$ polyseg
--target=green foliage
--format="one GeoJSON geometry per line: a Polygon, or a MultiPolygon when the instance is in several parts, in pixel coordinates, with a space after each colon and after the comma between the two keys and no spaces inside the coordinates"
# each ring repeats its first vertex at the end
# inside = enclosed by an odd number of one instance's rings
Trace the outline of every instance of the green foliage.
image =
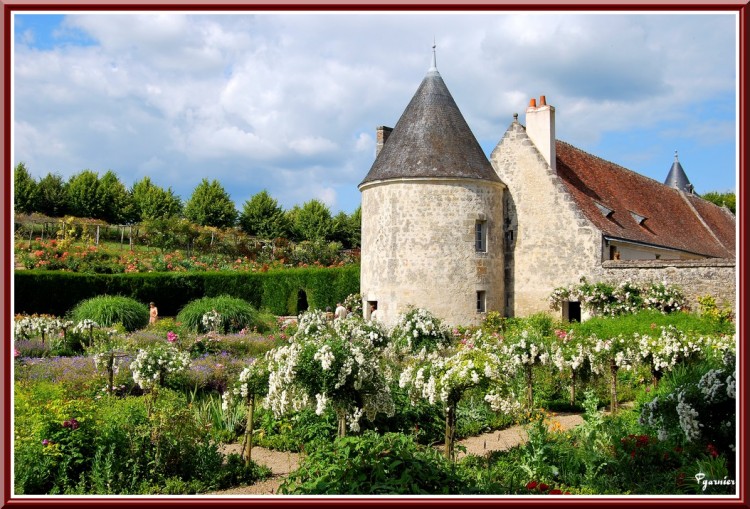
{"type": "Polygon", "coordinates": [[[123,224],[128,222],[130,213],[132,209],[131,196],[125,186],[114,172],[110,170],[105,173],[99,180],[99,192],[102,205],[102,214],[99,218],[111,224],[123,224]]]}
{"type": "Polygon", "coordinates": [[[319,200],[313,199],[303,204],[302,207],[295,206],[288,214],[292,227],[292,232],[294,240],[327,240],[333,231],[333,224],[330,211],[326,205],[319,200]]]}
{"type": "Polygon", "coordinates": [[[66,187],[62,177],[58,174],[48,173],[45,177],[40,180],[37,188],[38,194],[35,211],[50,217],[61,217],[68,213],[68,207],[67,202],[68,200],[66,187]]]}
{"type": "Polygon", "coordinates": [[[600,338],[614,338],[618,336],[631,336],[636,333],[644,335],[650,335],[654,329],[671,325],[687,334],[702,335],[714,335],[718,333],[733,334],[735,329],[731,323],[719,324],[706,317],[690,313],[674,313],[666,315],[654,310],[645,310],[638,313],[616,317],[594,317],[582,323],[571,323],[570,327],[576,336],[587,337],[594,335],[600,338]]]}
{"type": "Polygon", "coordinates": [[[237,217],[237,212],[234,204],[229,195],[216,179],[210,182],[204,178],[196,188],[186,203],[184,210],[185,218],[194,223],[204,226],[225,227],[234,225],[237,217]]]}
{"type": "Polygon", "coordinates": [[[332,223],[330,239],[338,242],[348,249],[357,248],[361,246],[361,207],[358,207],[350,216],[342,211],[332,218],[332,223]]]}
{"type": "Polygon", "coordinates": [[[310,307],[320,309],[330,306],[359,290],[359,267],[354,265],[334,268],[309,268],[287,269],[263,272],[160,273],[104,274],[86,274],[57,271],[24,270],[14,272],[15,288],[15,310],[19,313],[43,313],[61,316],[82,300],[101,294],[120,295],[128,296],[142,302],[156,302],[161,316],[175,316],[188,302],[202,297],[226,294],[246,300],[257,309],[264,308],[276,315],[297,315],[297,295],[300,290],[304,290],[310,307]],[[65,292],[60,292],[59,288],[65,288],[65,292]]]}
{"type": "Polygon", "coordinates": [[[450,343],[450,335],[448,330],[439,319],[427,310],[412,307],[400,315],[392,333],[393,342],[401,349],[406,352],[418,352],[425,346],[428,351],[437,349],[446,346],[450,343]]]}
{"type": "Polygon", "coordinates": [[[280,237],[286,237],[290,230],[290,226],[289,221],[282,208],[278,205],[277,201],[270,196],[266,190],[263,190],[244,203],[242,213],[240,214],[239,221],[240,226],[247,234],[266,239],[274,239],[280,237]]]}
{"type": "Polygon", "coordinates": [[[616,285],[604,282],[589,283],[585,278],[581,278],[580,284],[555,288],[549,298],[550,306],[554,309],[560,309],[564,301],[579,301],[582,307],[596,315],[603,316],[614,316],[635,313],[643,309],[655,309],[665,313],[672,313],[686,308],[686,297],[680,288],[673,285],[667,286],[662,283],[657,283],[638,285],[628,281],[624,281],[616,285]]]}
{"type": "Polygon", "coordinates": [[[725,307],[721,309],[717,306],[715,298],[709,295],[708,295],[698,297],[699,306],[700,306],[699,314],[704,317],[716,323],[723,328],[727,324],[731,323],[735,317],[730,307],[725,307]]]}
{"type": "Polygon", "coordinates": [[[700,197],[706,200],[719,206],[726,206],[730,210],[732,214],[736,214],[736,196],[734,192],[722,192],[712,191],[704,194],[700,197]]]}
{"type": "Polygon", "coordinates": [[[166,190],[156,185],[147,176],[132,185],[130,192],[132,199],[132,216],[137,221],[142,221],[166,219],[177,216],[182,212],[182,204],[180,198],[176,196],[170,188],[166,190]]]}
{"type": "Polygon", "coordinates": [[[68,198],[68,205],[70,213],[74,216],[82,218],[89,218],[102,219],[105,209],[98,174],[90,170],[85,170],[70,177],[66,186],[68,198]]]}
{"type": "Polygon", "coordinates": [[[382,435],[369,430],[361,436],[339,438],[332,444],[319,443],[315,450],[308,452],[299,468],[281,485],[280,492],[286,494],[355,494],[359,495],[438,494],[454,494],[471,492],[472,479],[460,477],[452,465],[435,450],[417,445],[412,438],[401,434],[389,433],[382,435]]]}
{"type": "Polygon", "coordinates": [[[37,210],[38,190],[38,185],[26,168],[25,164],[22,162],[17,164],[14,170],[14,208],[16,213],[24,213],[29,214],[37,210]]]}
{"type": "Polygon", "coordinates": [[[220,323],[217,332],[238,332],[243,329],[250,329],[257,328],[262,331],[267,331],[271,325],[260,320],[260,316],[257,310],[245,300],[227,295],[222,295],[215,297],[205,297],[188,303],[177,315],[176,320],[193,332],[210,332],[203,320],[204,315],[213,311],[217,312],[220,316],[220,323]]]}
{"type": "Polygon", "coordinates": [[[15,490],[17,494],[177,494],[203,492],[255,481],[268,475],[269,471],[254,464],[245,469],[243,461],[230,457],[225,461],[203,426],[194,420],[184,396],[162,388],[150,412],[141,397],[107,398],[98,401],[64,400],[60,394],[48,391],[38,392],[43,386],[22,389],[16,386],[15,490]]]}
{"type": "Polygon", "coordinates": [[[147,306],[131,298],[122,296],[102,295],[82,301],[71,310],[71,318],[76,322],[88,319],[92,320],[102,326],[110,326],[120,322],[128,332],[145,327],[148,322],[149,314],[147,306]]]}

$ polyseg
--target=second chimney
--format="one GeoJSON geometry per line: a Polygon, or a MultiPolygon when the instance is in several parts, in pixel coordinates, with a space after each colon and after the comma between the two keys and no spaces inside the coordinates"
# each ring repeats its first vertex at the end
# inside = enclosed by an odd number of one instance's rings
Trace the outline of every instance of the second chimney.
{"type": "Polygon", "coordinates": [[[393,129],[394,128],[384,126],[380,126],[376,128],[376,151],[375,156],[377,156],[382,149],[393,129]]]}
{"type": "Polygon", "coordinates": [[[556,170],[555,127],[555,109],[552,105],[547,105],[545,96],[541,96],[539,100],[539,106],[536,105],[537,101],[532,98],[529,106],[526,111],[526,130],[527,134],[552,170],[556,170]]]}

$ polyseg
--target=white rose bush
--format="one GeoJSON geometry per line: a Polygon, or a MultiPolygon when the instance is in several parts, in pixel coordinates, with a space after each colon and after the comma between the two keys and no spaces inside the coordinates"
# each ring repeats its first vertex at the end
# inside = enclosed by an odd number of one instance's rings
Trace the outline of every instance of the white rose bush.
{"type": "Polygon", "coordinates": [[[318,416],[330,406],[338,416],[338,435],[343,437],[348,429],[356,433],[360,428],[359,421],[363,415],[372,420],[378,412],[391,416],[395,410],[387,375],[391,372],[383,366],[384,358],[376,344],[380,343],[378,332],[371,327],[354,323],[359,318],[353,317],[343,325],[336,326],[326,320],[321,311],[310,311],[300,316],[297,333],[290,339],[290,343],[268,353],[269,383],[266,403],[276,416],[313,405],[318,416]]]}
{"type": "Polygon", "coordinates": [[[485,400],[497,411],[501,410],[509,414],[521,408],[512,392],[511,374],[505,370],[507,362],[499,353],[499,346],[495,338],[489,339],[479,330],[470,338],[452,347],[428,352],[425,347],[406,361],[405,366],[399,377],[399,387],[407,389],[412,401],[424,400],[433,405],[441,405],[445,410],[445,456],[450,459],[454,458],[456,423],[456,407],[464,392],[473,388],[478,388],[485,392],[485,400]]]}

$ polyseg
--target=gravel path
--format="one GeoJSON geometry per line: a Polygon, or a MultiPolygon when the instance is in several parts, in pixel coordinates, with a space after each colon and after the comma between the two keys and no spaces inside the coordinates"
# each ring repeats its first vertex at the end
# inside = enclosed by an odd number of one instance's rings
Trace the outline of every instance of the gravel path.
{"type": "MultiPolygon", "coordinates": [[[[217,492],[206,493],[206,495],[254,496],[261,495],[275,495],[287,475],[298,467],[300,458],[298,453],[281,452],[267,449],[262,447],[254,447],[252,453],[252,459],[256,462],[271,468],[273,474],[271,478],[249,486],[239,487],[217,492]]],[[[459,459],[467,454],[481,456],[499,450],[506,450],[525,442],[527,438],[526,432],[522,426],[518,425],[505,429],[467,438],[456,442],[466,448],[465,452],[456,452],[459,459]]],[[[581,414],[567,413],[554,414],[553,420],[558,422],[563,430],[577,426],[583,422],[581,414]]],[[[224,448],[223,453],[241,453],[241,444],[230,444],[224,448]]]]}

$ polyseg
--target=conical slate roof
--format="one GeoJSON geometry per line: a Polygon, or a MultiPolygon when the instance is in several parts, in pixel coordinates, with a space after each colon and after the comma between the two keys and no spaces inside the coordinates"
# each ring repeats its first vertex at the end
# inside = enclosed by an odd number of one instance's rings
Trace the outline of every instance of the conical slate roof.
{"type": "Polygon", "coordinates": [[[679,162],[677,152],[676,150],[673,164],[664,183],[666,185],[685,192],[692,193],[693,187],[679,162]]]}
{"type": "Polygon", "coordinates": [[[377,156],[370,170],[360,186],[375,181],[408,178],[454,178],[477,179],[501,182],[462,115],[438,71],[433,60],[433,64],[377,156]]]}

